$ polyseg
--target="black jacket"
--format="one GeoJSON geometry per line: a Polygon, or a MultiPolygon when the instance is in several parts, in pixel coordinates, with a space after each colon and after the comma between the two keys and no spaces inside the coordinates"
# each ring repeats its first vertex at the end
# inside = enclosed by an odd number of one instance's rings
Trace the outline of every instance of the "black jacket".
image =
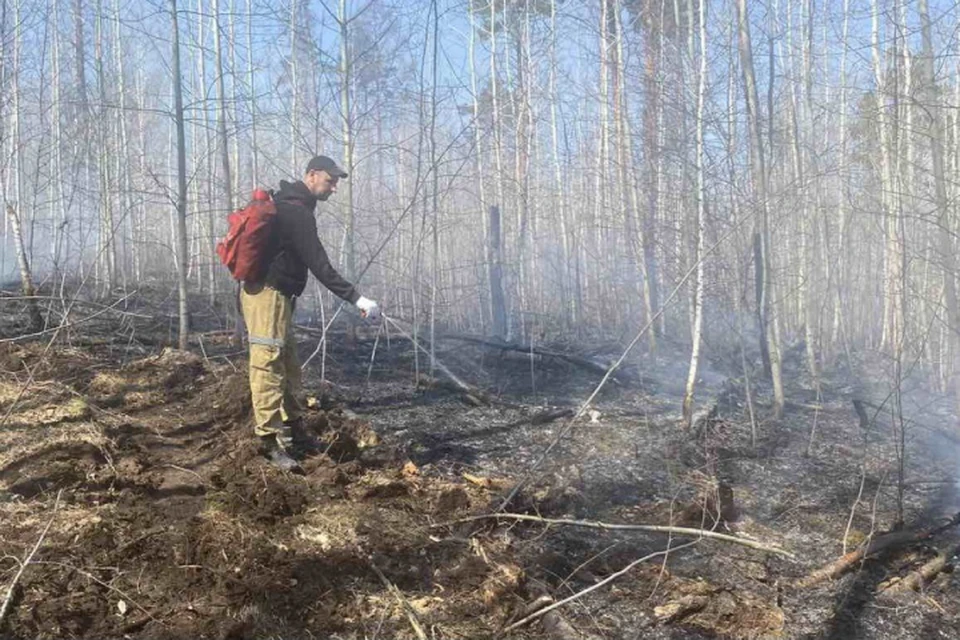
{"type": "Polygon", "coordinates": [[[331,264],[327,254],[319,239],[314,212],[317,201],[301,180],[291,183],[281,180],[280,189],[273,194],[277,214],[274,225],[272,258],[268,266],[264,282],[289,297],[301,295],[306,286],[308,269],[324,285],[337,296],[353,304],[361,297],[354,286],[340,275],[331,264]]]}

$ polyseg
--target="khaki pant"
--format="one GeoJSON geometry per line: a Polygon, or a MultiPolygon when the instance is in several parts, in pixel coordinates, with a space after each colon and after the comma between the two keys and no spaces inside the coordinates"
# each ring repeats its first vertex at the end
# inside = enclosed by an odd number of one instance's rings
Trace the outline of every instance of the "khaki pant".
{"type": "Polygon", "coordinates": [[[289,428],[283,425],[299,419],[303,411],[299,398],[301,391],[301,372],[292,325],[294,302],[274,289],[261,285],[244,285],[241,292],[241,304],[250,342],[249,374],[255,425],[255,431],[258,436],[276,435],[288,437],[289,428]]]}

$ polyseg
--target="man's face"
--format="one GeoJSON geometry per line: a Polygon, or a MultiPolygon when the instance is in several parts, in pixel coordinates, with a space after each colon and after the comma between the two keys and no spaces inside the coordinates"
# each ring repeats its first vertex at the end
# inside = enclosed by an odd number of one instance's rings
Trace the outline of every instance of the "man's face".
{"type": "Polygon", "coordinates": [[[337,186],[339,178],[332,176],[325,171],[319,170],[312,170],[305,176],[304,183],[312,194],[320,201],[326,201],[331,195],[337,191],[337,186]]]}

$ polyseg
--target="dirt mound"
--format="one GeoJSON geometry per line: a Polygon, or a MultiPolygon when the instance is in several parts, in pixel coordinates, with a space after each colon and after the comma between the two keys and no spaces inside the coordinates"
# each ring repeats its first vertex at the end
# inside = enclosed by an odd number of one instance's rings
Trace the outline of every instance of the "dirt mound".
{"type": "MultiPolygon", "coordinates": [[[[410,604],[427,624],[456,629],[475,615],[497,610],[520,583],[507,568],[506,544],[492,544],[480,554],[469,545],[432,538],[424,523],[484,506],[488,498],[483,488],[453,483],[392,455],[364,456],[379,446],[379,437],[366,421],[344,409],[310,410],[305,421],[325,445],[325,451],[304,461],[305,476],[286,475],[265,464],[250,426],[250,401],[245,372],[211,364],[190,354],[171,350],[115,368],[101,360],[71,387],[50,383],[26,389],[10,416],[15,429],[5,432],[10,453],[0,463],[0,511],[5,522],[15,523],[3,531],[4,546],[20,558],[35,542],[47,521],[53,520],[39,557],[20,580],[7,630],[17,637],[253,638],[276,634],[299,636],[378,627],[389,637],[408,635],[407,614],[379,577],[416,596],[410,604]],[[55,494],[62,490],[59,510],[51,514],[55,494]],[[36,412],[51,416],[47,422],[36,421],[36,412]]],[[[10,579],[16,567],[9,558],[0,564],[0,578],[10,579]]],[[[38,357],[37,352],[9,353],[5,359],[38,357]]],[[[5,393],[0,409],[9,408],[17,393],[5,393]]]]}

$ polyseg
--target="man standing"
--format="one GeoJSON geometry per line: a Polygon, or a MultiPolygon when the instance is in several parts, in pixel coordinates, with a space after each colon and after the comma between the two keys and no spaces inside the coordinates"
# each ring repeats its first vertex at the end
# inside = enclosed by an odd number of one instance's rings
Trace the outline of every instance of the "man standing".
{"type": "Polygon", "coordinates": [[[302,424],[301,373],[292,323],[296,299],[305,289],[308,270],[334,294],[358,307],[364,317],[375,320],[380,317],[377,303],[360,295],[355,288],[334,269],[318,237],[314,210],[318,201],[326,201],[337,189],[337,182],[349,175],[327,156],[316,156],[308,162],[303,179],[292,183],[281,181],[279,190],[273,196],[277,212],[272,233],[269,263],[261,282],[245,282],[241,292],[241,307],[249,335],[250,351],[249,378],[251,389],[256,435],[260,438],[264,453],[276,467],[287,471],[299,470],[299,465],[291,454],[308,446],[312,439],[302,424]]]}

